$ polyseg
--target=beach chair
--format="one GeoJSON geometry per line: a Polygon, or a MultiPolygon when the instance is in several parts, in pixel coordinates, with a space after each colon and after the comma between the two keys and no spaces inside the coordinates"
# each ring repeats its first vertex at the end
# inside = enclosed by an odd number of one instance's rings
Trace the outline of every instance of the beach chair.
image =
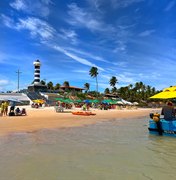
{"type": "Polygon", "coordinates": [[[63,107],[57,106],[55,106],[55,111],[58,112],[63,112],[64,111],[63,107]]]}

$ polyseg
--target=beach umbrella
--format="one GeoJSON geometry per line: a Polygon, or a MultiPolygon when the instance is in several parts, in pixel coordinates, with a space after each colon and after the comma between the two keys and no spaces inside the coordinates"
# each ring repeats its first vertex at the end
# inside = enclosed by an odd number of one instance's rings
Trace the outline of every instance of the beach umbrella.
{"type": "Polygon", "coordinates": [[[98,103],[101,102],[97,99],[93,99],[95,100],[91,100],[93,104],[94,103],[98,103]]]}
{"type": "Polygon", "coordinates": [[[45,100],[41,99],[37,99],[35,100],[31,100],[36,103],[41,103],[41,104],[45,103],[45,100]]]}
{"type": "Polygon", "coordinates": [[[81,103],[83,101],[79,99],[78,100],[74,100],[75,103],[81,103]]]}
{"type": "Polygon", "coordinates": [[[90,100],[87,99],[82,102],[89,103],[90,103],[90,100]]]}
{"type": "Polygon", "coordinates": [[[63,101],[65,99],[63,98],[55,98],[55,100],[59,101],[63,101]]]}
{"type": "Polygon", "coordinates": [[[155,95],[150,97],[150,99],[169,99],[176,98],[176,86],[174,86],[172,87],[166,88],[161,92],[157,94],[155,94],[155,95]]]}
{"type": "Polygon", "coordinates": [[[113,102],[111,99],[105,99],[101,102],[104,103],[108,103],[106,104],[113,102]]]}

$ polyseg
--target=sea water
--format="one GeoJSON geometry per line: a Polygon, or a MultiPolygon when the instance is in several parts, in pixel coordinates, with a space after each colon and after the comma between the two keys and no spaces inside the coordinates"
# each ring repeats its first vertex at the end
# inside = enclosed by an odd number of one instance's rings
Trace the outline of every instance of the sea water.
{"type": "Polygon", "coordinates": [[[176,138],[170,137],[163,137],[155,135],[150,135],[148,132],[148,118],[132,119],[127,119],[113,120],[106,122],[102,122],[92,125],[82,127],[57,129],[49,130],[45,129],[31,133],[15,133],[4,137],[0,137],[0,180],[155,180],[176,179],[176,138]]]}

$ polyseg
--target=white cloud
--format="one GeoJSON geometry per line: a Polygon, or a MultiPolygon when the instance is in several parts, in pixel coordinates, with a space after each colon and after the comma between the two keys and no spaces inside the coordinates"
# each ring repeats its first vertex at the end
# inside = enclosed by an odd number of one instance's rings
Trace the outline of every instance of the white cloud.
{"type": "Polygon", "coordinates": [[[110,25],[104,24],[99,17],[95,15],[90,12],[86,11],[86,9],[83,9],[77,6],[77,4],[73,3],[69,5],[68,6],[69,10],[68,13],[70,16],[69,20],[67,20],[70,24],[78,27],[82,27],[87,28],[92,31],[99,31],[103,32],[110,31],[114,31],[114,28],[110,25]]]}
{"type": "Polygon", "coordinates": [[[13,19],[12,19],[9,17],[3,14],[1,14],[1,19],[3,24],[8,27],[10,28],[14,28],[14,23],[13,19]]]}
{"type": "Polygon", "coordinates": [[[25,19],[18,19],[18,22],[15,23],[12,18],[9,17],[5,15],[1,15],[1,18],[4,25],[10,28],[17,30],[29,30],[32,37],[39,37],[43,40],[48,40],[52,38],[53,38],[56,33],[55,29],[47,23],[47,22],[37,18],[29,17],[25,19]]]}
{"type": "Polygon", "coordinates": [[[81,55],[87,56],[87,57],[92,59],[95,60],[104,62],[109,63],[108,61],[107,61],[103,58],[99,56],[95,55],[92,54],[84,51],[73,48],[66,48],[69,50],[81,55]]]}
{"type": "Polygon", "coordinates": [[[173,8],[175,4],[175,0],[171,1],[170,1],[164,10],[164,11],[168,11],[172,9],[173,8]]]}
{"type": "Polygon", "coordinates": [[[1,80],[0,78],[0,86],[4,86],[8,85],[9,81],[7,80],[1,80]]]}
{"type": "Polygon", "coordinates": [[[110,0],[111,3],[113,8],[125,8],[135,3],[138,3],[143,1],[145,0],[110,0]]]}
{"type": "Polygon", "coordinates": [[[139,36],[143,37],[148,36],[155,32],[155,30],[153,29],[149,30],[147,30],[140,33],[139,36]]]}
{"type": "Polygon", "coordinates": [[[98,66],[83,58],[81,58],[72,53],[71,53],[64,49],[58,46],[54,46],[52,47],[58,51],[59,51],[63,53],[67,56],[75,60],[80,63],[85,65],[93,67],[91,66],[94,66],[98,68],[98,69],[104,71],[104,69],[100,67],[98,67],[98,66]]]}
{"type": "Polygon", "coordinates": [[[73,70],[73,72],[86,74],[89,72],[86,70],[73,70]]]}
{"type": "Polygon", "coordinates": [[[88,2],[89,2],[93,5],[94,5],[96,9],[100,12],[101,12],[101,7],[107,6],[111,5],[110,6],[115,9],[120,8],[125,8],[135,3],[139,3],[143,1],[146,1],[144,0],[107,0],[109,1],[105,0],[88,0],[88,2]]]}
{"type": "Polygon", "coordinates": [[[49,0],[39,0],[34,2],[33,0],[15,0],[14,2],[10,3],[10,6],[15,9],[19,11],[22,11],[29,14],[43,16],[41,17],[46,17],[48,16],[50,12],[49,8],[49,4],[53,3],[49,0]]]}
{"type": "Polygon", "coordinates": [[[32,18],[30,17],[26,19],[19,19],[19,23],[18,24],[17,22],[16,29],[21,30],[21,29],[25,29],[29,30],[32,37],[38,36],[37,35],[43,39],[49,39],[53,37],[55,33],[54,27],[53,29],[47,22],[46,22],[37,18],[32,18]]]}
{"type": "Polygon", "coordinates": [[[64,39],[68,40],[73,44],[77,44],[78,39],[77,41],[77,35],[75,31],[73,30],[62,29],[64,28],[60,29],[61,33],[62,33],[61,37],[64,39]]]}

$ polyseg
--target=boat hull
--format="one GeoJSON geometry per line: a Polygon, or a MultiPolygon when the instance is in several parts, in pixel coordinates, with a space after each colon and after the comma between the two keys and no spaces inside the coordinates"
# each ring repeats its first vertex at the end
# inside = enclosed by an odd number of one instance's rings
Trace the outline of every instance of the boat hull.
{"type": "MultiPolygon", "coordinates": [[[[176,138],[176,120],[171,121],[167,121],[164,119],[160,119],[159,123],[158,121],[159,125],[159,126],[161,129],[160,128],[161,134],[159,135],[175,136],[176,138]]],[[[149,125],[148,129],[151,134],[159,134],[159,130],[158,125],[155,121],[151,120],[149,120],[149,125]]]]}

